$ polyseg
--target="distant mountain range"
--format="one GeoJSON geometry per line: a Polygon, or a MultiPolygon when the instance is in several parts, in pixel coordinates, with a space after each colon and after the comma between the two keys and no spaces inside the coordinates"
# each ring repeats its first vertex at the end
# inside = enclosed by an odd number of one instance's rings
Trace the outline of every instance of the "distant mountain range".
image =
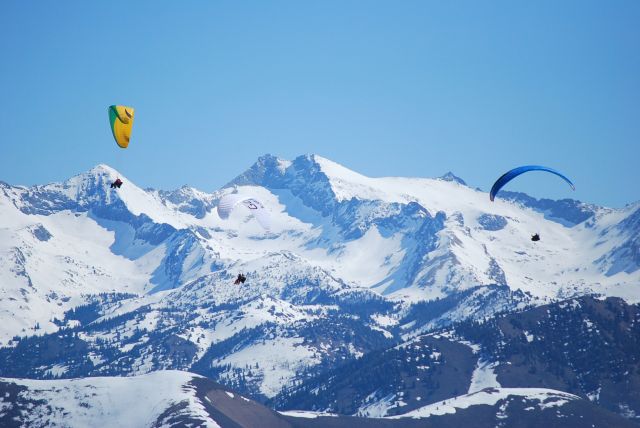
{"type": "MultiPolygon", "coordinates": [[[[100,400],[124,389],[151,388],[149,378],[171,383],[165,418],[187,417],[222,426],[251,426],[210,407],[183,385],[210,382],[200,374],[275,409],[317,412],[285,416],[254,403],[247,414],[266,412],[285,426],[349,426],[366,421],[384,426],[411,426],[415,422],[452,426],[470,420],[516,427],[514,418],[552,426],[579,426],[586,419],[598,426],[633,426],[640,414],[637,319],[640,290],[640,202],[616,210],[568,199],[556,201],[503,191],[495,202],[451,173],[435,179],[366,177],[317,155],[305,155],[289,161],[266,155],[220,190],[209,194],[186,186],[172,192],[141,188],[105,164],[60,183],[29,187],[0,184],[0,375],[8,393],[0,407],[0,420],[36,424],[18,416],[20,406],[52,406],[77,418],[67,421],[54,411],[38,413],[38,421],[65,421],[73,426],[107,411],[100,400]],[[227,221],[218,218],[215,207],[222,196],[232,192],[254,196],[268,208],[274,226],[267,232],[240,206],[227,221]],[[54,404],[56,388],[77,388],[78,400],[54,404]],[[104,387],[94,398],[86,392],[99,383],[104,387]],[[119,190],[108,186],[118,176],[125,182],[119,190]],[[240,271],[248,277],[244,285],[233,285],[240,271]],[[531,233],[540,233],[541,241],[531,242],[531,233]],[[345,419],[322,413],[360,416],[345,419]]],[[[162,426],[160,414],[145,413],[143,426],[162,426]]],[[[108,409],[108,414],[126,417],[125,409],[108,409]]]]}

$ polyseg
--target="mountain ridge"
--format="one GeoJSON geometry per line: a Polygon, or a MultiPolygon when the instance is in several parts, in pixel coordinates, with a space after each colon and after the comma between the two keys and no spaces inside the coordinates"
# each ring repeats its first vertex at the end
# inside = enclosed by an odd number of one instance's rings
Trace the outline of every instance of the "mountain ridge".
{"type": "MultiPolygon", "coordinates": [[[[640,301],[639,203],[615,210],[571,200],[539,200],[518,195],[490,202],[487,194],[466,185],[451,173],[439,178],[366,177],[317,155],[303,155],[289,162],[267,154],[221,189],[209,194],[187,186],[171,191],[142,189],[108,166],[100,165],[61,183],[29,187],[0,184],[0,284],[0,312],[7,321],[0,331],[0,375],[41,379],[99,376],[135,376],[166,369],[193,370],[264,402],[281,399],[281,394],[348,363],[362,368],[368,358],[428,334],[444,331],[463,322],[485,322],[497,316],[592,295],[623,298],[628,305],[640,301]],[[215,207],[221,196],[235,191],[259,199],[269,210],[273,226],[268,233],[240,206],[227,220],[218,218],[215,207]],[[111,189],[109,184],[117,175],[125,181],[121,189],[111,189]],[[240,271],[248,277],[245,285],[232,284],[240,271]],[[530,233],[539,231],[543,241],[532,243],[530,233]]],[[[468,375],[476,373],[479,355],[470,353],[468,375]]],[[[371,396],[367,405],[382,408],[387,396],[371,396]]]]}

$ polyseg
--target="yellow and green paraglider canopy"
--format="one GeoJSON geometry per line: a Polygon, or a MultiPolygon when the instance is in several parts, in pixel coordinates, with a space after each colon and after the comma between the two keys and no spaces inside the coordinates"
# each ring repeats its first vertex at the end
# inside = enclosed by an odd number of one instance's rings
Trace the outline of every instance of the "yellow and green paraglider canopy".
{"type": "Polygon", "coordinates": [[[117,105],[111,105],[108,110],[111,129],[115,140],[119,147],[123,148],[127,148],[129,144],[134,117],[134,110],[132,107],[117,105]]]}

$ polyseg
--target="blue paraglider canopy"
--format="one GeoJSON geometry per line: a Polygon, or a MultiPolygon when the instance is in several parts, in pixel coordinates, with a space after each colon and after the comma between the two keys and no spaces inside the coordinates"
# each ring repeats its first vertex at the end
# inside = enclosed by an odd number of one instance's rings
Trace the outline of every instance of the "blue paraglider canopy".
{"type": "Polygon", "coordinates": [[[571,187],[575,191],[575,187],[571,180],[558,171],[548,167],[536,165],[527,165],[515,168],[502,175],[493,185],[490,192],[490,200],[494,201],[495,196],[500,190],[503,187],[510,181],[516,177],[526,172],[533,171],[545,171],[556,175],[564,179],[571,187]]]}

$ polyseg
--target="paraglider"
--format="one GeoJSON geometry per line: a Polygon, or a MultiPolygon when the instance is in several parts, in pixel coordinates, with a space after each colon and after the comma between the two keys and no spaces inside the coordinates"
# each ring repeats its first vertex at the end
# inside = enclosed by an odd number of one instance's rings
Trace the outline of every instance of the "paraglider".
{"type": "Polygon", "coordinates": [[[121,148],[125,149],[129,146],[134,117],[134,109],[130,107],[118,105],[113,105],[108,108],[110,124],[113,136],[117,144],[121,148]]]}
{"type": "Polygon", "coordinates": [[[245,276],[241,273],[240,273],[234,283],[235,285],[244,284],[246,280],[246,276],[245,276]]]}
{"type": "MultiPolygon", "coordinates": [[[[134,117],[134,110],[132,107],[117,105],[113,105],[108,108],[110,126],[114,139],[119,148],[125,149],[129,146],[134,117]]],[[[115,182],[111,184],[111,188],[120,188],[123,182],[118,178],[115,182]]]]}
{"type": "Polygon", "coordinates": [[[535,165],[527,165],[512,169],[501,176],[493,185],[490,192],[490,200],[493,201],[497,193],[510,181],[516,177],[526,172],[533,171],[545,171],[556,175],[560,177],[564,180],[571,186],[572,190],[575,190],[575,187],[571,180],[558,171],[548,167],[535,165]]]}
{"type": "Polygon", "coordinates": [[[217,207],[217,211],[220,218],[225,219],[229,218],[232,211],[240,204],[247,208],[257,220],[264,229],[268,231],[270,228],[270,217],[267,210],[261,202],[254,198],[246,195],[234,194],[229,194],[222,197],[217,207]]]}

